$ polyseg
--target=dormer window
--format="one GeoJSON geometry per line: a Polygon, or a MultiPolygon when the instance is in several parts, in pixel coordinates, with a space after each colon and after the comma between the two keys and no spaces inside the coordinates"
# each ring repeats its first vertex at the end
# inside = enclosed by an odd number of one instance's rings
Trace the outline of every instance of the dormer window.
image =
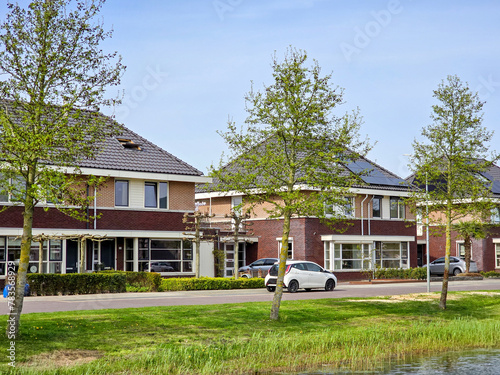
{"type": "Polygon", "coordinates": [[[141,150],[140,145],[135,143],[130,139],[124,138],[117,138],[117,139],[124,148],[130,149],[141,150]]]}

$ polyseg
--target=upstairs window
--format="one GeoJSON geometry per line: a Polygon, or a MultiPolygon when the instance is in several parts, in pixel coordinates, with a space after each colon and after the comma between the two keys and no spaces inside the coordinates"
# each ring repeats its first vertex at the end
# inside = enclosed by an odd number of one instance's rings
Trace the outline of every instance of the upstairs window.
{"type": "Polygon", "coordinates": [[[155,183],[157,182],[145,182],[145,207],[150,208],[161,208],[165,209],[168,208],[168,184],[165,182],[155,183]]]}
{"type": "Polygon", "coordinates": [[[372,217],[375,218],[381,218],[382,216],[382,196],[374,196],[372,200],[372,217]]]}
{"type": "Polygon", "coordinates": [[[328,217],[338,216],[349,217],[354,217],[354,197],[344,197],[344,203],[342,204],[337,203],[333,204],[325,203],[325,216],[328,217]]]}
{"type": "Polygon", "coordinates": [[[130,206],[129,205],[129,182],[124,180],[116,180],[115,183],[115,206],[126,207],[130,206]]]}
{"type": "Polygon", "coordinates": [[[499,224],[500,222],[500,208],[498,207],[496,207],[492,209],[491,214],[491,223],[494,224],[499,224]]]}
{"type": "Polygon", "coordinates": [[[398,197],[391,197],[390,200],[390,218],[393,219],[404,219],[405,217],[405,206],[403,200],[402,200],[398,197]]]}

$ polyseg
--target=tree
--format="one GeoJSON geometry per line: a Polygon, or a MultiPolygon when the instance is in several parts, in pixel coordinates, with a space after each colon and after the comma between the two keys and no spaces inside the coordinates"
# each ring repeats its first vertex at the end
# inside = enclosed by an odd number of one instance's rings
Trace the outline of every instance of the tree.
{"type": "Polygon", "coordinates": [[[100,50],[99,43],[112,36],[96,19],[105,0],[72,1],[68,0],[32,0],[26,9],[9,2],[7,15],[0,32],[0,71],[5,77],[0,83],[0,158],[3,162],[0,167],[0,185],[4,193],[10,195],[12,201],[24,206],[21,250],[14,301],[10,306],[8,332],[17,336],[23,301],[23,293],[30,253],[34,207],[39,202],[50,201],[60,210],[82,220],[86,216],[80,211],[68,208],[73,206],[86,207],[93,197],[86,197],[86,185],[94,186],[94,190],[103,180],[99,178],[80,176],[78,165],[84,159],[94,157],[99,151],[103,140],[118,133],[120,128],[116,123],[98,112],[101,106],[114,105],[118,100],[106,98],[105,89],[111,85],[117,85],[125,68],[116,53],[106,54],[100,50]]]}
{"type": "Polygon", "coordinates": [[[466,266],[465,272],[469,274],[471,257],[472,239],[482,239],[486,237],[488,231],[484,221],[474,220],[464,220],[454,224],[453,228],[464,241],[464,254],[466,266]]]}
{"type": "Polygon", "coordinates": [[[230,214],[226,214],[225,217],[231,219],[232,231],[232,235],[234,246],[234,269],[235,267],[234,278],[237,280],[239,277],[239,271],[238,273],[239,265],[239,242],[240,234],[243,229],[247,224],[246,221],[252,216],[247,211],[243,213],[238,209],[230,211],[230,214]]]}
{"type": "Polygon", "coordinates": [[[183,223],[187,225],[186,230],[190,231],[194,231],[194,234],[190,233],[183,233],[189,235],[193,235],[193,238],[188,238],[191,242],[195,244],[195,260],[194,264],[195,274],[195,278],[200,278],[200,255],[201,243],[202,239],[207,239],[212,236],[208,236],[202,233],[202,225],[205,221],[214,216],[207,213],[203,213],[199,211],[196,211],[192,214],[186,212],[183,216],[183,223]]]}
{"type": "MultiPolygon", "coordinates": [[[[214,191],[236,191],[245,195],[243,204],[249,208],[265,203],[270,207],[266,209],[270,218],[283,219],[283,231],[277,283],[271,311],[271,319],[278,320],[283,287],[291,218],[295,216],[313,216],[325,219],[325,204],[342,206],[346,204],[345,198],[349,193],[349,188],[357,179],[353,173],[346,173],[345,165],[365,154],[368,150],[367,142],[359,139],[360,120],[357,112],[339,116],[333,115],[333,110],[342,103],[343,90],[331,84],[331,74],[323,76],[317,61],[310,67],[305,66],[307,56],[306,52],[289,47],[283,61],[279,62],[275,55],[272,63],[274,83],[264,88],[263,92],[250,91],[245,97],[248,115],[243,128],[238,131],[233,121],[228,121],[228,130],[220,133],[231,152],[231,159],[227,161],[223,158],[218,169],[212,168],[211,173],[214,178],[214,191]]],[[[329,223],[337,222],[343,216],[338,213],[329,223]]]]}
{"type": "Polygon", "coordinates": [[[414,173],[415,181],[422,187],[429,180],[429,191],[426,195],[424,188],[411,194],[416,207],[422,206],[429,200],[428,204],[431,222],[444,226],[446,239],[445,254],[445,269],[439,306],[445,310],[448,286],[452,223],[467,216],[480,217],[491,210],[492,205],[490,187],[481,174],[499,159],[499,155],[489,151],[489,143],[494,133],[482,126],[482,108],[484,103],[479,100],[478,94],[473,92],[456,76],[448,76],[446,81],[442,81],[433,96],[440,102],[432,107],[432,124],[422,130],[423,141],[413,141],[414,153],[411,158],[410,168],[414,173]]]}

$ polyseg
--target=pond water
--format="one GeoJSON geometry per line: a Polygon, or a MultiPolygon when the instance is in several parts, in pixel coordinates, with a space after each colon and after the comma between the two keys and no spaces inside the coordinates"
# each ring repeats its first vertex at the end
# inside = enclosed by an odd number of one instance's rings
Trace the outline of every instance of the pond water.
{"type": "Polygon", "coordinates": [[[424,375],[439,375],[443,374],[450,375],[500,375],[500,349],[479,349],[477,350],[462,352],[451,352],[429,357],[413,357],[409,362],[403,363],[389,363],[376,370],[366,371],[352,371],[344,369],[333,370],[326,367],[317,371],[298,373],[301,375],[401,375],[413,374],[424,375]]]}

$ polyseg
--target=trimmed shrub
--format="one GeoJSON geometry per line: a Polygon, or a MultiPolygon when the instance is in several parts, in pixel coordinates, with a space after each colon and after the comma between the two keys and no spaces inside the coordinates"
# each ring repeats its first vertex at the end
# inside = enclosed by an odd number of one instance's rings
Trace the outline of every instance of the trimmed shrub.
{"type": "Polygon", "coordinates": [[[240,278],[236,280],[233,278],[219,278],[202,277],[198,278],[173,278],[163,279],[161,283],[160,291],[176,291],[199,290],[216,290],[239,289],[264,288],[264,279],[260,278],[240,278]]]}
{"type": "Polygon", "coordinates": [[[422,267],[416,267],[418,268],[398,269],[394,268],[386,269],[377,269],[375,272],[375,279],[414,279],[419,280],[426,279],[427,273],[426,268],[422,267]]]}
{"type": "Polygon", "coordinates": [[[125,275],[116,273],[110,274],[89,273],[83,274],[71,273],[73,274],[28,274],[27,279],[30,289],[31,295],[36,295],[41,296],[52,295],[85,294],[108,293],[120,293],[126,291],[126,280],[125,275]]]}
{"type": "Polygon", "coordinates": [[[162,281],[162,277],[159,273],[151,272],[144,272],[122,271],[118,271],[113,270],[109,271],[99,271],[98,274],[121,274],[126,276],[127,291],[141,291],[139,292],[148,291],[153,292],[158,290],[160,286],[162,281]]]}
{"type": "Polygon", "coordinates": [[[482,271],[481,274],[483,277],[492,278],[500,278],[500,273],[495,271],[491,271],[487,272],[482,271]]]}

